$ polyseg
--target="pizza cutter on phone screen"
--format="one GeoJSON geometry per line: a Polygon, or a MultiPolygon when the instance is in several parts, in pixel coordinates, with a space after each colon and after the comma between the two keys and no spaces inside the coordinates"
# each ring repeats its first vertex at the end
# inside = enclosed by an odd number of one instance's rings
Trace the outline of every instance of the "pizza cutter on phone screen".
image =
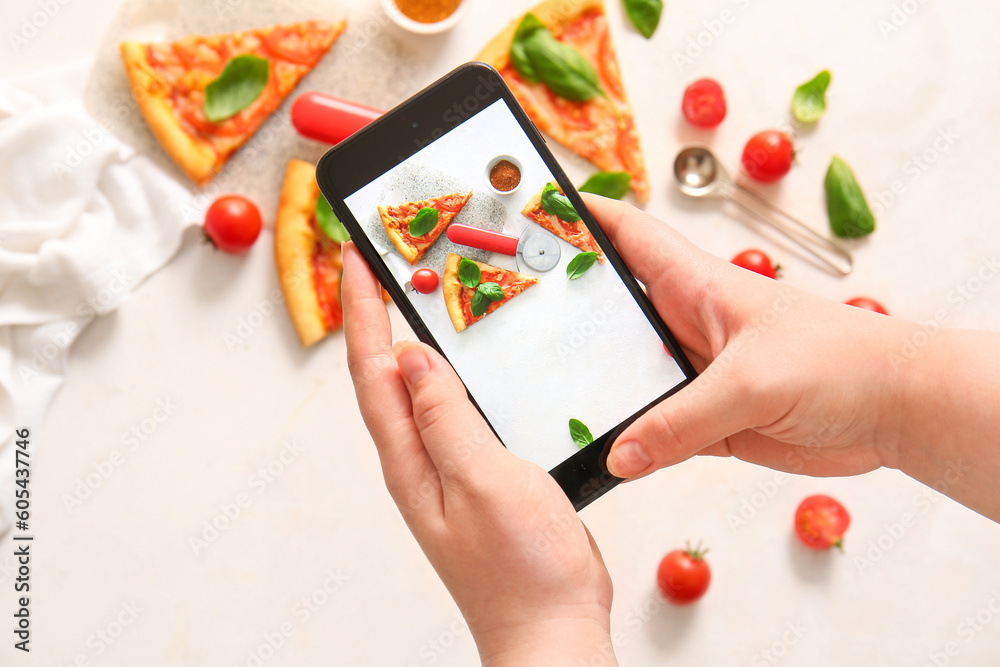
{"type": "Polygon", "coordinates": [[[509,235],[463,224],[451,224],[447,229],[447,238],[457,244],[515,257],[520,270],[521,265],[538,272],[547,272],[556,267],[561,255],[560,246],[555,236],[540,228],[532,226],[525,229],[519,237],[509,235]]]}

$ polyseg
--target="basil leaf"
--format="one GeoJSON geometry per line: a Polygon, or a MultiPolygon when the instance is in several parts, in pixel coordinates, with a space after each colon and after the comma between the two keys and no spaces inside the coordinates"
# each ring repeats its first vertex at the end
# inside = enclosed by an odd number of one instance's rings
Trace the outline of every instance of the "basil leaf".
{"type": "Polygon", "coordinates": [[[811,80],[799,86],[795,91],[792,102],[792,111],[795,118],[802,123],[816,123],[826,110],[826,103],[825,94],[831,80],[831,73],[827,70],[823,70],[811,80]]]}
{"type": "Polygon", "coordinates": [[[424,236],[435,228],[439,221],[439,210],[428,207],[424,207],[419,210],[413,219],[409,223],[409,232],[412,237],[417,237],[424,236]]]}
{"type": "Polygon", "coordinates": [[[636,28],[644,37],[649,38],[653,35],[658,25],[663,8],[663,4],[662,0],[625,0],[625,5],[626,11],[631,21],[636,28]]]}
{"type": "Polygon", "coordinates": [[[335,242],[342,243],[350,240],[350,235],[334,213],[331,207],[321,192],[317,199],[314,213],[318,227],[322,230],[325,235],[335,242]]]}
{"type": "Polygon", "coordinates": [[[533,13],[529,12],[523,17],[516,30],[510,48],[510,60],[518,72],[527,82],[536,82],[540,79],[524,47],[524,41],[529,35],[538,30],[548,30],[545,26],[533,13]]]}
{"type": "Polygon", "coordinates": [[[580,192],[587,192],[614,199],[621,200],[628,192],[630,188],[631,176],[628,172],[611,172],[604,171],[593,174],[579,189],[580,192]]]}
{"type": "Polygon", "coordinates": [[[245,54],[230,59],[221,75],[206,86],[203,112],[210,122],[220,122],[235,115],[256,100],[266,87],[269,76],[269,64],[266,59],[250,54],[245,54]]]}
{"type": "Polygon", "coordinates": [[[548,29],[536,29],[522,40],[523,49],[535,73],[556,95],[572,101],[585,101],[604,94],[593,66],[573,47],[557,40],[548,29]]]}
{"type": "Polygon", "coordinates": [[[581,448],[583,448],[592,443],[594,439],[588,427],[580,421],[576,419],[569,419],[569,425],[570,435],[574,442],[581,448]]]}
{"type": "Polygon", "coordinates": [[[555,215],[565,221],[570,222],[577,221],[581,219],[579,215],[567,197],[556,189],[551,182],[545,185],[541,197],[541,204],[544,211],[549,214],[555,215]]]}
{"type": "Polygon", "coordinates": [[[483,292],[477,290],[473,296],[470,306],[471,308],[471,312],[474,317],[478,317],[484,314],[491,301],[483,292]]]}
{"type": "Polygon", "coordinates": [[[466,287],[475,290],[481,281],[481,271],[478,265],[469,259],[462,258],[459,265],[458,274],[460,282],[466,287]]]}
{"type": "Polygon", "coordinates": [[[576,255],[569,263],[567,267],[567,276],[569,280],[577,279],[589,270],[593,266],[597,259],[597,253],[593,251],[588,252],[582,252],[576,255]]]}
{"type": "Polygon", "coordinates": [[[484,296],[492,301],[499,301],[505,298],[505,294],[501,286],[495,282],[486,282],[480,284],[477,288],[477,293],[482,293],[484,296]]]}
{"type": "Polygon", "coordinates": [[[825,180],[827,211],[832,231],[837,236],[843,238],[857,238],[871,233],[875,227],[875,220],[870,208],[850,166],[838,156],[834,156],[828,169],[825,180]]]}

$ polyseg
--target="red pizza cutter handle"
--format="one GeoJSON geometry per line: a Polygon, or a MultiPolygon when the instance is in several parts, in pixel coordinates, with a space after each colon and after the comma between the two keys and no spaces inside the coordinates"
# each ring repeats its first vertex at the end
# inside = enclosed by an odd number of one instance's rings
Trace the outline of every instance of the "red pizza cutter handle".
{"type": "Polygon", "coordinates": [[[519,238],[463,224],[451,224],[447,229],[447,236],[450,241],[457,244],[512,256],[516,255],[519,238]]]}
{"type": "Polygon", "coordinates": [[[298,132],[307,138],[331,144],[338,143],[383,114],[379,110],[318,92],[307,92],[298,96],[294,101],[291,108],[291,120],[298,132]]]}

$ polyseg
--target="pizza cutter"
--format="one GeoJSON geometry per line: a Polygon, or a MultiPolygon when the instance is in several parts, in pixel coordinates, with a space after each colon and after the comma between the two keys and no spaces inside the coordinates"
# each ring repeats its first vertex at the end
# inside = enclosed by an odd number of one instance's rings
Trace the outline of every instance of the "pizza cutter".
{"type": "Polygon", "coordinates": [[[447,238],[457,244],[515,257],[520,269],[521,264],[537,272],[547,272],[556,267],[560,259],[561,249],[556,237],[543,229],[533,226],[529,227],[518,237],[467,225],[455,223],[447,227],[447,238]]]}

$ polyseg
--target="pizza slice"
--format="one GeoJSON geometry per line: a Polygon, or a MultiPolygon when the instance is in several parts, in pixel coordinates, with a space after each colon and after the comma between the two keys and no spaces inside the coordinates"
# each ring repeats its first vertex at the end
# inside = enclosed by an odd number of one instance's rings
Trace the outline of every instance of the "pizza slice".
{"type": "Polygon", "coordinates": [[[378,209],[381,220],[387,234],[400,254],[413,266],[434,243],[464,206],[473,193],[471,191],[465,194],[459,193],[448,194],[418,202],[409,202],[393,206],[379,205],[378,209]],[[437,215],[436,223],[427,232],[413,237],[410,224],[423,209],[432,209],[437,215]]]}
{"type": "Polygon", "coordinates": [[[488,283],[498,284],[503,293],[502,298],[490,301],[483,314],[473,315],[472,304],[477,290],[466,286],[459,277],[459,267],[464,258],[454,253],[449,253],[442,281],[442,288],[448,313],[457,332],[461,332],[469,326],[491,313],[528,288],[538,282],[537,278],[472,260],[468,260],[479,268],[481,275],[480,285],[488,283]]]}
{"type": "Polygon", "coordinates": [[[575,48],[595,69],[603,94],[582,102],[561,98],[542,82],[528,82],[511,63],[510,50],[520,18],[512,23],[481,51],[476,59],[489,63],[499,71],[536,127],[603,170],[628,172],[632,176],[631,187],[639,202],[645,202],[649,195],[649,183],[631,107],[625,94],[602,0],[546,0],[530,11],[549,29],[556,39],[575,48]]]}
{"type": "MultiPolygon", "coordinates": [[[[133,95],[150,129],[168,154],[189,177],[201,186],[210,181],[232,155],[282,103],[304,75],[311,71],[344,29],[345,22],[308,21],[208,36],[193,35],[171,43],[152,43],[124,42],[119,47],[133,95]],[[266,61],[266,84],[259,68],[254,70],[263,89],[229,117],[210,120],[205,111],[206,91],[238,56],[256,56],[266,61]]],[[[226,81],[238,89],[245,79],[254,78],[245,68],[234,67],[229,70],[226,81]]],[[[239,64],[256,61],[252,58],[243,58],[239,64]]]]}
{"type": "MultiPolygon", "coordinates": [[[[542,204],[542,195],[549,184],[545,184],[526,204],[520,212],[526,217],[584,252],[596,252],[599,263],[605,263],[605,256],[596,240],[582,220],[568,221],[561,218],[557,215],[546,212],[542,204]]],[[[553,187],[561,194],[563,193],[557,184],[552,183],[553,187]]]]}

